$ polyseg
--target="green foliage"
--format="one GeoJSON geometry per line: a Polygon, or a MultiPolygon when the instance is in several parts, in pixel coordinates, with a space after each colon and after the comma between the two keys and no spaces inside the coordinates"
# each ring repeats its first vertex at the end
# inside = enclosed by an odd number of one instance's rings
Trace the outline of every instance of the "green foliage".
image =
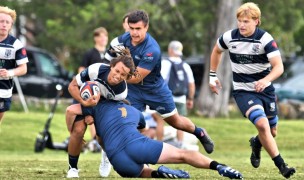
{"type": "MultiPolygon", "coordinates": [[[[10,111],[5,114],[4,120],[0,128],[0,179],[61,179],[65,177],[68,166],[67,159],[67,153],[63,151],[52,151],[47,149],[42,153],[34,154],[34,144],[37,133],[43,129],[48,113],[31,113],[27,114],[10,111]]],[[[275,167],[272,161],[264,150],[262,152],[262,158],[261,165],[257,170],[250,165],[249,157],[250,155],[249,138],[257,133],[250,122],[244,118],[224,119],[203,119],[193,116],[191,118],[196,125],[206,128],[209,134],[215,142],[215,151],[209,157],[218,161],[229,165],[243,173],[245,179],[269,179],[274,180],[283,178],[275,167]]],[[[288,164],[297,168],[297,172],[292,179],[304,179],[304,175],[302,169],[304,168],[302,158],[304,154],[303,150],[304,146],[304,139],[300,138],[303,132],[302,121],[287,121],[281,120],[279,130],[278,136],[276,140],[282,155],[288,164]]],[[[80,176],[86,179],[99,179],[98,168],[100,160],[100,153],[82,153],[79,160],[80,176]]],[[[52,135],[54,142],[61,142],[68,136],[63,113],[56,113],[52,122],[50,131],[52,135]]],[[[167,165],[172,168],[183,169],[189,172],[192,179],[224,179],[216,171],[204,170],[200,170],[187,165],[179,164],[167,165]]],[[[109,178],[119,178],[119,175],[112,170],[109,178]]],[[[206,154],[200,145],[202,154],[206,154]]],[[[87,141],[89,137],[87,133],[85,138],[87,141]]],[[[150,167],[158,167],[153,165],[150,167]]]]}

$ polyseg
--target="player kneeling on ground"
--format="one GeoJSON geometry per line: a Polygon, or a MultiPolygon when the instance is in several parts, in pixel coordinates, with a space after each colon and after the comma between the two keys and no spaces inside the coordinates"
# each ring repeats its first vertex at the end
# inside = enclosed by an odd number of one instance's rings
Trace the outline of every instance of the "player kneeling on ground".
{"type": "MultiPolygon", "coordinates": [[[[217,170],[220,175],[233,179],[242,179],[242,174],[239,172],[223,164],[217,162],[205,156],[199,152],[179,149],[169,144],[151,139],[141,134],[137,129],[139,122],[144,118],[141,112],[131,106],[119,101],[109,100],[102,100],[94,107],[84,107],[79,104],[75,104],[68,107],[69,111],[75,113],[75,115],[90,115],[94,118],[94,122],[97,134],[101,140],[101,145],[106,152],[113,167],[118,174],[123,177],[163,178],[191,178],[187,172],[180,170],[173,170],[163,166],[159,166],[158,170],[154,170],[145,164],[168,164],[185,163],[198,168],[217,170]]],[[[73,173],[78,175],[78,170],[71,168],[68,173],[73,173]]]]}

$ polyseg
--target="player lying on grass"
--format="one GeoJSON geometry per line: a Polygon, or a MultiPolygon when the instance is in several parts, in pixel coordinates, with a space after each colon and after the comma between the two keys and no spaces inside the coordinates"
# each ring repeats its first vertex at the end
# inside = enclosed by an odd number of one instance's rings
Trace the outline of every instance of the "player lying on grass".
{"type": "MultiPolygon", "coordinates": [[[[68,107],[69,112],[78,115],[90,115],[94,118],[94,122],[97,134],[101,141],[101,145],[106,152],[113,167],[118,174],[123,177],[163,178],[191,178],[187,172],[180,170],[174,170],[161,166],[156,171],[146,165],[147,164],[168,164],[185,163],[198,168],[217,170],[220,175],[234,179],[242,179],[242,174],[235,170],[223,164],[217,162],[204,155],[199,152],[179,149],[169,144],[151,139],[141,134],[137,129],[139,121],[144,118],[140,111],[131,106],[119,101],[109,100],[102,100],[94,107],[84,107],[79,104],[74,104],[68,107]]],[[[68,173],[74,173],[78,175],[78,169],[70,169],[68,173]]]]}

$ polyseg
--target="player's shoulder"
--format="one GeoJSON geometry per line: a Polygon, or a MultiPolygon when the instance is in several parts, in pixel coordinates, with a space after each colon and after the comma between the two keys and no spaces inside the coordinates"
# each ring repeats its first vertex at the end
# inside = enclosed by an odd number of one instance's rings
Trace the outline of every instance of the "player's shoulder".
{"type": "Polygon", "coordinates": [[[6,44],[11,46],[16,49],[20,49],[24,47],[24,46],[20,40],[13,36],[9,34],[5,41],[6,44]]]}

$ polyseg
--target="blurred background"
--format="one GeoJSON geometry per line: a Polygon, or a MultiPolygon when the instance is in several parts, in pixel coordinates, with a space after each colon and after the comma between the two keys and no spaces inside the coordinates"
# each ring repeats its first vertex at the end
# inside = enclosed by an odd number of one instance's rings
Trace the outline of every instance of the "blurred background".
{"type": "MultiPolygon", "coordinates": [[[[195,113],[208,117],[221,116],[230,117],[232,111],[236,109],[231,98],[231,78],[227,81],[222,80],[223,86],[223,93],[216,97],[209,92],[208,85],[208,79],[207,74],[209,70],[209,59],[211,50],[219,34],[236,27],[235,9],[242,3],[248,1],[234,0],[227,1],[223,0],[138,0],[44,0],[1,0],[1,6],[8,6],[17,11],[17,19],[12,33],[26,45],[30,61],[27,75],[19,78],[20,84],[28,102],[33,101],[40,104],[42,98],[48,99],[56,96],[55,84],[60,84],[64,86],[64,98],[70,98],[66,88],[72,77],[76,74],[83,55],[88,48],[93,47],[92,32],[96,27],[103,26],[109,31],[109,41],[124,32],[122,26],[122,18],[128,11],[136,9],[143,9],[148,12],[150,19],[149,33],[157,40],[165,56],[168,44],[172,40],[180,40],[184,46],[184,58],[190,65],[194,73],[197,88],[195,113]],[[26,97],[37,97],[31,99],[26,97]]],[[[285,67],[285,73],[277,82],[273,82],[277,88],[278,98],[282,115],[287,118],[303,118],[303,111],[304,91],[299,80],[294,81],[286,86],[285,82],[304,72],[304,63],[303,59],[304,43],[302,36],[304,32],[304,5],[301,0],[286,0],[274,1],[251,0],[259,5],[262,12],[262,23],[261,28],[271,33],[276,41],[281,51],[285,67]]],[[[230,67],[225,65],[219,73],[224,77],[230,77],[229,72],[224,71],[230,67]]]]}

